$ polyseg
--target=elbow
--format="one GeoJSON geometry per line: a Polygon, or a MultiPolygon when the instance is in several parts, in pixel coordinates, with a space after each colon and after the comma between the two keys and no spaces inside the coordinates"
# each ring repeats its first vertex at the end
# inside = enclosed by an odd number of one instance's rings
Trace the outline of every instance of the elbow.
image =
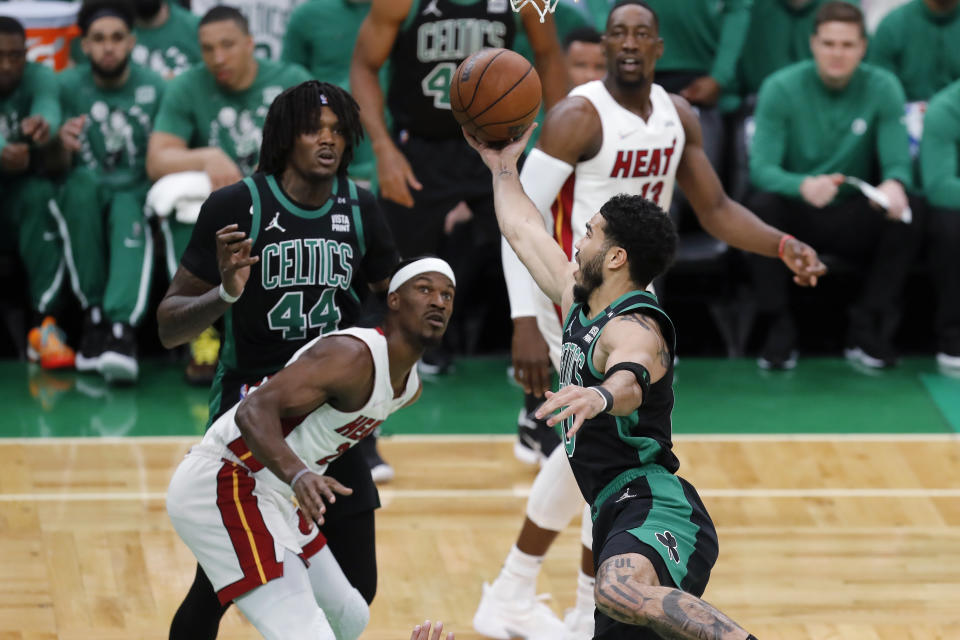
{"type": "Polygon", "coordinates": [[[158,329],[158,337],[162,345],[166,349],[172,349],[187,342],[175,333],[174,329],[174,320],[171,310],[164,299],[159,305],[156,314],[158,329]]]}

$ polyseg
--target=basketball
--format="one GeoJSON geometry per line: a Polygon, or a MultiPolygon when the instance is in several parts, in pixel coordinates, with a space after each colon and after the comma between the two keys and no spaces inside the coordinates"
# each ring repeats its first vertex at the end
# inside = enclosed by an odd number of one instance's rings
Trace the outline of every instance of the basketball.
{"type": "Polygon", "coordinates": [[[470,133],[485,143],[502,143],[516,138],[523,134],[535,119],[541,103],[541,83],[538,75],[531,63],[518,53],[503,48],[490,48],[476,52],[461,63],[454,74],[450,90],[450,100],[454,118],[470,133]]]}

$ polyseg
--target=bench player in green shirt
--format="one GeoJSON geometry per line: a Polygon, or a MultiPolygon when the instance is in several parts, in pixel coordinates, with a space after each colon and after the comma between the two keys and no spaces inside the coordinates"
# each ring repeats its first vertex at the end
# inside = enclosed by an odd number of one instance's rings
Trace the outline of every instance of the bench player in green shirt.
{"type": "MultiPolygon", "coordinates": [[[[200,18],[180,6],[177,2],[169,0],[134,0],[132,5],[136,15],[134,30],[136,42],[132,55],[133,61],[158,73],[166,80],[178,75],[201,61],[200,48],[196,38],[197,24],[200,18]]],[[[80,45],[80,39],[73,39],[70,45],[70,56],[75,65],[82,65],[87,62],[80,45]]]]}
{"type": "MultiPolygon", "coordinates": [[[[190,171],[203,171],[208,174],[213,191],[252,174],[258,163],[263,124],[271,102],[285,89],[311,78],[301,66],[254,58],[254,42],[243,14],[231,7],[217,6],[207,12],[199,22],[198,37],[204,62],[171,80],[155,124],[147,155],[147,172],[154,181],[169,174],[190,171]]],[[[186,369],[188,382],[207,385],[212,381],[218,348],[216,332],[211,328],[191,343],[191,361],[186,369]]],[[[171,280],[191,234],[192,225],[162,218],[160,226],[167,250],[165,260],[171,280]]]]}
{"type": "MultiPolygon", "coordinates": [[[[888,71],[861,63],[867,45],[861,9],[845,2],[828,2],[819,8],[811,44],[814,60],[794,64],[770,76],[760,88],[755,117],[756,129],[751,150],[750,167],[754,192],[747,204],[765,222],[818,247],[824,253],[840,256],[864,266],[867,280],[850,307],[846,357],[872,369],[892,366],[896,359],[892,339],[899,320],[898,299],[918,243],[920,224],[899,221],[909,206],[906,189],[912,187],[912,170],[906,130],[903,121],[904,93],[897,79],[888,71]],[[852,187],[844,184],[846,177],[880,183],[877,188],[890,202],[885,216],[852,187]]],[[[769,327],[758,365],[767,369],[789,369],[796,365],[796,327],[788,309],[788,273],[769,259],[750,256],[761,318],[769,327]]]]}
{"type": "Polygon", "coordinates": [[[78,370],[97,370],[111,382],[134,382],[139,374],[134,331],[145,315],[152,275],[153,241],[142,210],[149,183],[145,170],[146,145],[165,85],[162,77],[129,61],[135,41],[132,31],[134,16],[131,5],[121,0],[98,0],[84,3],[77,18],[83,34],[82,46],[90,64],[69,69],[57,76],[64,119],[53,154],[57,163],[69,169],[54,214],[65,233],[65,253],[71,284],[86,313],[83,337],[77,360],[78,370]]]}
{"type": "Polygon", "coordinates": [[[924,191],[930,207],[929,216],[933,277],[938,292],[938,307],[936,322],[938,341],[937,360],[939,365],[954,372],[960,371],[960,260],[957,255],[957,249],[960,245],[960,79],[933,96],[928,105],[925,121],[926,132],[920,144],[920,169],[924,191]]]}
{"type": "Polygon", "coordinates": [[[0,251],[18,253],[26,271],[32,311],[35,316],[31,325],[42,325],[28,335],[28,355],[46,369],[67,368],[74,366],[74,352],[65,344],[65,338],[52,317],[42,318],[55,310],[59,300],[64,271],[61,243],[54,220],[49,211],[49,204],[54,197],[53,182],[38,174],[40,150],[49,143],[52,134],[59,127],[61,114],[53,71],[42,65],[26,62],[26,38],[23,26],[13,18],[0,16],[0,196],[5,204],[0,219],[0,251]]]}

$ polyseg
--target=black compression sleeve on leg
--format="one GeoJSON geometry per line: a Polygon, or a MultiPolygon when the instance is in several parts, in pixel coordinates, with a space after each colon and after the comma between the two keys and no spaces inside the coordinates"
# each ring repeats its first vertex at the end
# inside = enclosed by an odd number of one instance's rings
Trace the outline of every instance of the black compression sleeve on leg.
{"type": "Polygon", "coordinates": [[[375,514],[374,509],[358,513],[340,516],[325,523],[321,528],[327,539],[328,545],[349,582],[357,589],[368,604],[372,602],[377,589],[377,571],[375,541],[375,514]]]}
{"type": "Polygon", "coordinates": [[[221,605],[212,585],[200,566],[197,565],[195,578],[187,595],[175,614],[170,627],[169,640],[216,640],[220,621],[231,604],[221,605]]]}

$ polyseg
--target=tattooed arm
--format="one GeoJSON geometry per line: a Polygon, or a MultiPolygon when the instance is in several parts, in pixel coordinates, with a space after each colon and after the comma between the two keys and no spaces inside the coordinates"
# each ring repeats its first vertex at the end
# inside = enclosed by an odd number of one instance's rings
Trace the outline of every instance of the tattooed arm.
{"type": "MultiPolygon", "coordinates": [[[[622,362],[636,363],[645,367],[650,374],[651,383],[657,382],[666,374],[671,362],[670,353],[657,323],[648,316],[636,313],[616,317],[604,329],[594,350],[593,363],[596,371],[607,371],[615,365],[622,362]]],[[[605,400],[594,390],[570,384],[554,393],[546,392],[547,401],[543,403],[536,413],[538,418],[547,420],[547,425],[552,426],[571,416],[575,419],[567,434],[571,438],[586,420],[593,418],[604,410],[605,400]],[[559,408],[559,413],[550,415],[559,408]]],[[[613,396],[613,406],[607,413],[617,416],[626,416],[635,411],[644,400],[641,387],[633,373],[623,370],[615,372],[600,385],[613,396]]]]}
{"type": "Polygon", "coordinates": [[[595,590],[596,607],[604,614],[622,623],[646,627],[653,631],[666,640],[744,640],[749,637],[747,632],[725,615],[704,601],[678,589],[660,586],[655,570],[650,560],[641,554],[631,553],[611,557],[602,564],[597,574],[595,590]]]}

